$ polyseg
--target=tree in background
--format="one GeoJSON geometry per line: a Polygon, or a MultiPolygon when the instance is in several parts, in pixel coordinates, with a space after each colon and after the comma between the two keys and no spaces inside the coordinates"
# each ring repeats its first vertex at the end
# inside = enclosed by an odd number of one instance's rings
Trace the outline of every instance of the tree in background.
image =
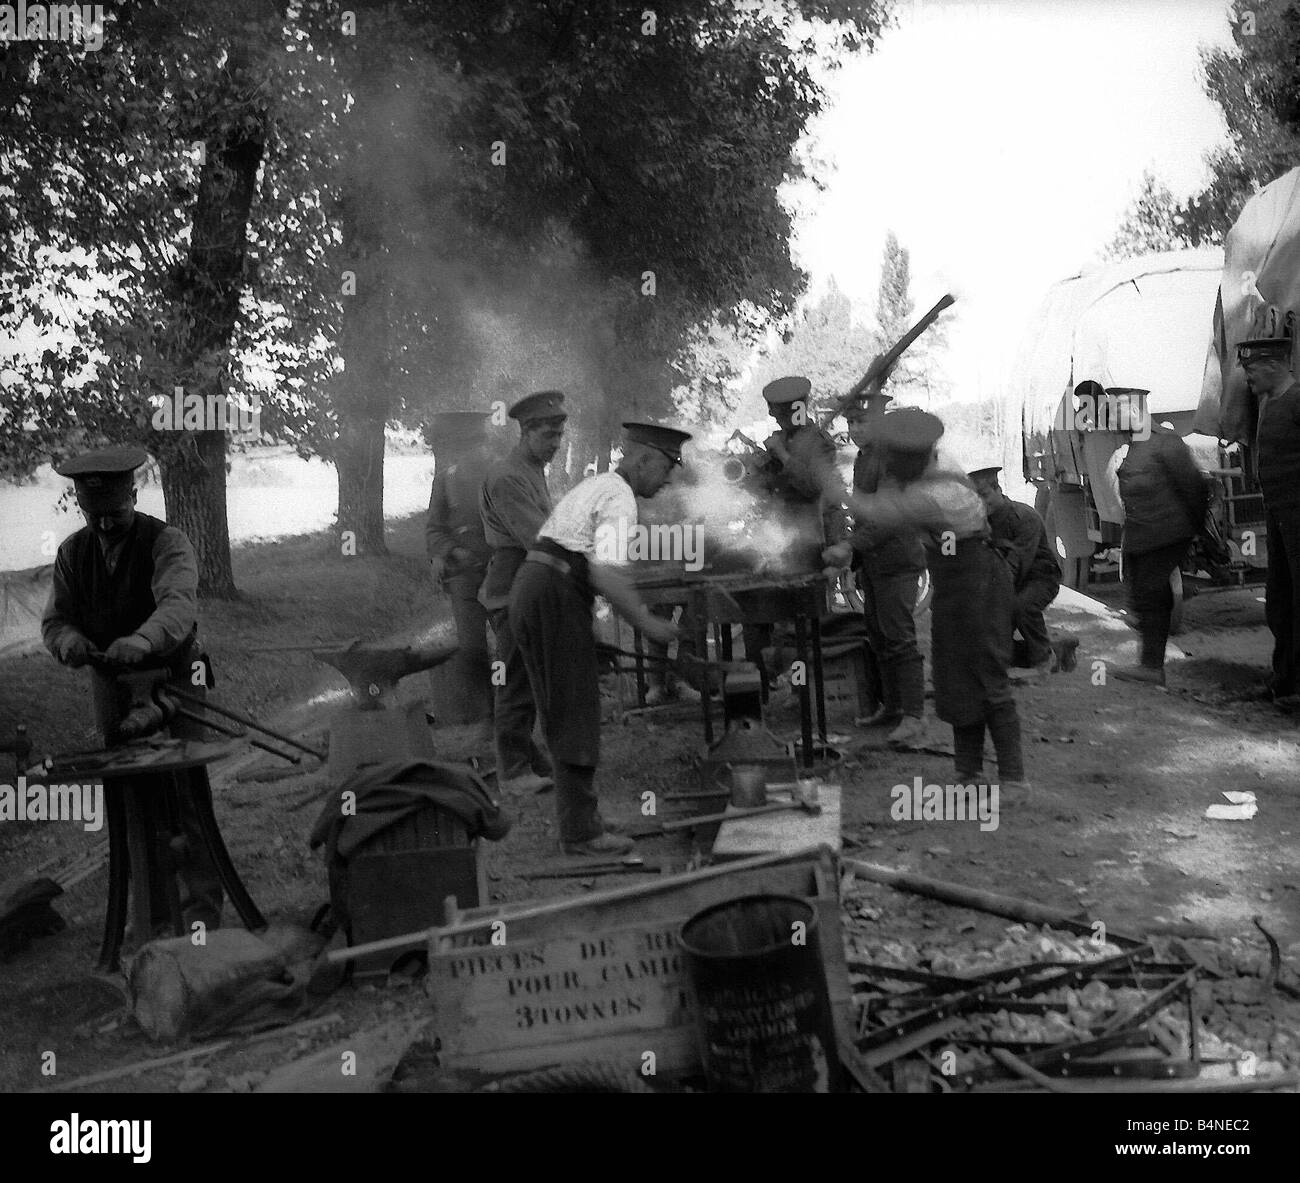
{"type": "MultiPolygon", "coordinates": [[[[950,388],[942,372],[942,357],[947,347],[947,321],[941,317],[903,354],[891,373],[889,384],[891,396],[903,403],[929,406],[934,399],[946,397],[950,388]]],[[[911,328],[917,318],[915,303],[910,292],[910,252],[901,245],[895,233],[891,229],[887,234],[883,254],[876,317],[879,330],[879,343],[876,352],[889,348],[911,328]]]]}
{"type": "Polygon", "coordinates": [[[144,442],[159,459],[168,517],[194,540],[204,595],[233,595],[225,504],[227,436],[219,430],[155,431],[151,421],[155,402],[177,388],[200,397],[245,399],[257,389],[251,369],[272,357],[285,395],[277,416],[281,426],[296,421],[292,400],[323,355],[309,347],[323,320],[298,283],[312,238],[311,210],[295,206],[296,164],[309,155],[306,130],[319,122],[317,98],[302,72],[306,59],[286,56],[283,17],[271,0],[234,0],[217,12],[192,0],[162,4],[143,0],[114,6],[101,52],[87,52],[79,42],[16,42],[7,44],[0,75],[0,326],[12,342],[21,326],[62,330],[63,345],[47,347],[38,357],[6,355],[0,449],[6,472],[21,478],[46,459],[105,441],[144,442]],[[282,178],[268,199],[264,178],[269,171],[282,178]]]}
{"type": "MultiPolygon", "coordinates": [[[[576,354],[587,381],[570,391],[579,455],[603,466],[623,416],[669,414],[674,361],[696,326],[717,319],[729,324],[746,304],[768,318],[787,314],[805,279],[789,258],[790,219],[778,196],[781,185],[802,174],[794,146],[824,97],[810,70],[814,59],[872,44],[884,18],[882,5],[844,0],[777,0],[765,5],[736,5],[727,0],[685,0],[664,10],[587,0],[560,7],[479,0],[386,4],[359,4],[358,45],[345,69],[354,83],[348,197],[368,221],[345,229],[343,256],[357,255],[378,294],[402,285],[400,273],[418,258],[436,286],[448,275],[446,311],[426,318],[434,361],[458,362],[446,326],[488,320],[510,325],[512,339],[539,338],[576,354]],[[376,36],[373,49],[359,43],[386,22],[400,22],[404,37],[376,36]],[[374,114],[404,104],[404,121],[374,114]]],[[[421,408],[384,378],[389,337],[366,322],[360,302],[343,306],[359,327],[343,334],[344,369],[333,395],[339,416],[340,527],[355,529],[363,551],[382,547],[382,432],[385,421],[427,414],[446,402],[433,382],[421,408]]],[[[475,361],[499,370],[491,347],[475,361]]]]}
{"type": "Polygon", "coordinates": [[[1107,257],[1115,257],[1114,248],[1128,244],[1145,249],[1150,242],[1159,250],[1220,245],[1248,199],[1258,190],[1300,162],[1300,3],[1294,0],[1234,0],[1231,9],[1232,48],[1205,50],[1202,56],[1206,93],[1219,107],[1228,129],[1228,143],[1206,155],[1206,165],[1210,180],[1204,188],[1181,203],[1171,200],[1168,189],[1146,173],[1138,200],[1128,209],[1107,257]]]}
{"type": "MultiPolygon", "coordinates": [[[[219,432],[151,433],[153,400],[172,391],[264,395],[263,432],[337,465],[340,521],[362,552],[383,550],[382,468],[384,427],[458,404],[479,375],[508,369],[484,323],[510,324],[514,338],[579,358],[576,424],[603,456],[625,410],[654,415],[667,407],[672,362],[693,326],[750,307],[769,319],[787,314],[805,279],[789,258],[790,220],[777,191],[801,172],[793,148],[824,97],[810,70],[815,60],[874,43],[884,7],[850,0],[776,0],[762,6],[686,0],[664,13],[597,0],[558,8],[496,0],[440,0],[440,4],[306,2],[283,10],[267,0],[236,0],[216,10],[189,0],[129,0],[115,7],[101,53],[55,42],[13,42],[0,63],[0,329],[52,320],[48,297],[63,303],[65,335],[36,362],[9,357],[0,438],[7,471],[22,476],[51,454],[107,440],[144,441],[161,459],[169,517],[195,540],[205,594],[233,593],[224,506],[227,439],[219,432]]],[[[529,386],[537,368],[526,364],[512,375],[529,386]]]]}
{"type": "Polygon", "coordinates": [[[1153,253],[1186,249],[1190,244],[1190,236],[1176,199],[1167,186],[1148,169],[1143,175],[1139,193],[1126,212],[1115,236],[1102,252],[1102,259],[1117,260],[1153,253]]]}

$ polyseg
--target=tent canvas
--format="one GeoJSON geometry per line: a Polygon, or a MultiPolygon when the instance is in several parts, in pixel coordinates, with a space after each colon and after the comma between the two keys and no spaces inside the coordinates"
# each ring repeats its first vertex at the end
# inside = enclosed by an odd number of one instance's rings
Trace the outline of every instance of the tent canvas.
{"type": "Polygon", "coordinates": [[[1028,452],[1050,454],[1050,431],[1057,426],[1064,396],[1088,378],[1105,385],[1149,389],[1148,408],[1154,415],[1193,410],[1203,385],[1204,363],[1223,266],[1223,253],[1214,249],[1155,254],[1097,266],[1056,284],[1040,305],[1024,337],[1007,389],[1007,398],[1021,407],[1028,452]]]}
{"type": "Polygon", "coordinates": [[[1294,319],[1300,306],[1300,191],[1300,169],[1293,169],[1263,188],[1245,206],[1225,240],[1220,306],[1215,309],[1212,339],[1205,363],[1195,430],[1224,439],[1252,444],[1258,411],[1255,401],[1246,389],[1243,372],[1236,363],[1235,347],[1241,340],[1294,332],[1294,319]]]}

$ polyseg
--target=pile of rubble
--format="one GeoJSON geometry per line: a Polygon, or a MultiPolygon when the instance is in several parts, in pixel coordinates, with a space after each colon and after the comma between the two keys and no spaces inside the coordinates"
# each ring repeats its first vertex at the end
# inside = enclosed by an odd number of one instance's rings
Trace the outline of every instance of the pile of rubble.
{"type": "Polygon", "coordinates": [[[1073,925],[1074,931],[1022,923],[1008,924],[995,936],[975,936],[969,923],[927,933],[922,943],[884,937],[878,912],[849,892],[844,899],[846,953],[858,1018],[857,1046],[865,1063],[896,1091],[984,1091],[1032,1088],[1063,1092],[1118,1088],[1134,1091],[1219,1091],[1300,1087],[1300,983],[1273,942],[1158,939],[1146,942],[1073,925]]]}

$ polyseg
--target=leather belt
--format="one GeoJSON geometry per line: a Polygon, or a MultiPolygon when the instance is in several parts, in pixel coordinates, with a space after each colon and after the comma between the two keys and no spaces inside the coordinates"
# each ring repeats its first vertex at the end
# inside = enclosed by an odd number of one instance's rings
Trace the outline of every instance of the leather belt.
{"type": "Polygon", "coordinates": [[[529,550],[525,557],[525,561],[541,563],[548,566],[566,576],[572,576],[572,569],[569,563],[546,552],[537,550],[529,550]]]}

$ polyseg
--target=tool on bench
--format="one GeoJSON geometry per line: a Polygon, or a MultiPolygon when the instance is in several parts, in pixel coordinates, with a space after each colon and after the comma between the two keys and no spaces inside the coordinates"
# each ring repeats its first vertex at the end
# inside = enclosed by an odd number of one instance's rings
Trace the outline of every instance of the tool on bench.
{"type": "Polygon", "coordinates": [[[819,816],[823,809],[818,802],[801,798],[786,802],[777,802],[751,809],[734,809],[728,812],[692,816],[637,829],[629,829],[628,836],[641,837],[652,836],[677,830],[691,828],[707,824],[741,820],[751,817],[786,811],[798,810],[811,816],[819,816]]]}
{"type": "MultiPolygon", "coordinates": [[[[128,709],[114,731],[119,742],[137,740],[163,730],[174,717],[184,718],[227,736],[242,738],[244,734],[195,712],[208,712],[268,736],[280,743],[323,760],[324,753],[242,715],[207,700],[186,694],[167,682],[171,672],[164,668],[141,669],[121,666],[92,656],[92,664],[115,676],[126,687],[129,697],[128,709]]],[[[295,764],[300,763],[300,757],[280,750],[252,737],[251,744],[295,764]]]]}
{"type": "Polygon", "coordinates": [[[643,858],[634,856],[615,861],[598,861],[520,873],[519,877],[527,880],[557,878],[584,878],[601,875],[625,873],[647,873],[658,874],[663,869],[657,864],[647,864],[643,858]]]}

